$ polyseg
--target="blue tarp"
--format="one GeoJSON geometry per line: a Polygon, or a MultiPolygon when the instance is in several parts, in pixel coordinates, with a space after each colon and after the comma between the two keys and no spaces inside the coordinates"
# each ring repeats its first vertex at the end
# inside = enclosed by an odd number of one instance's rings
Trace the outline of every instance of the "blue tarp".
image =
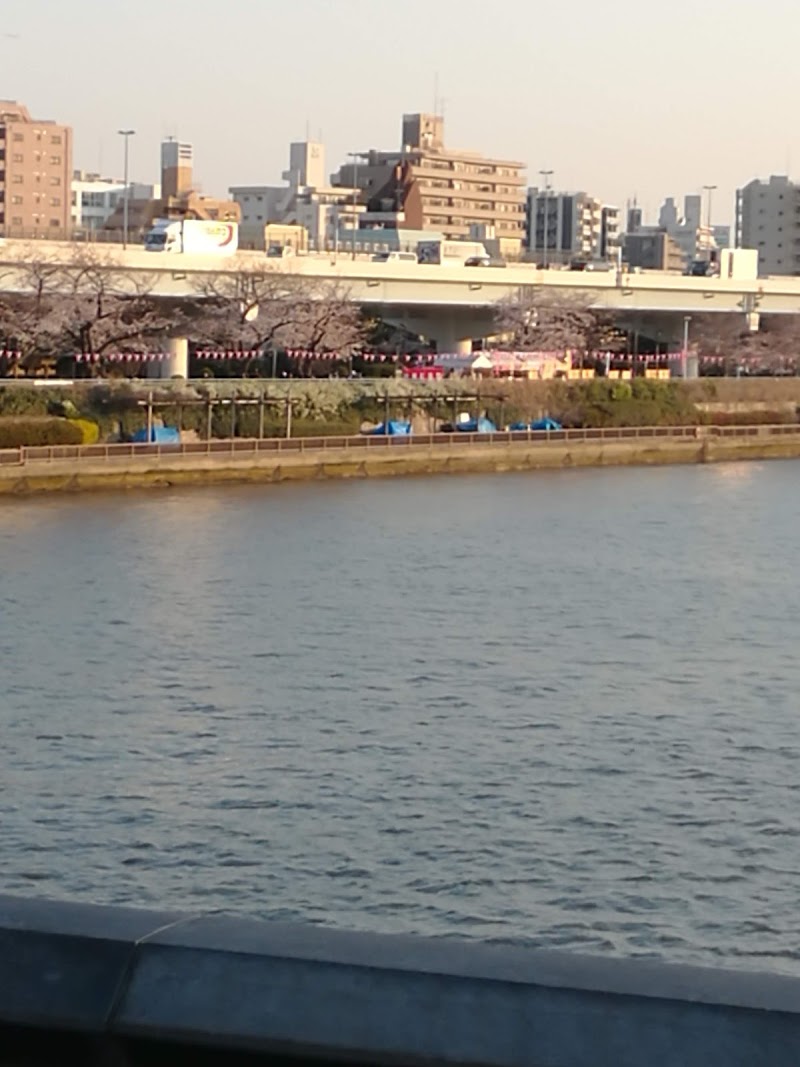
{"type": "Polygon", "coordinates": [[[529,424],[523,421],[513,423],[510,427],[510,431],[525,431],[529,429],[532,431],[541,431],[545,430],[556,431],[562,429],[562,425],[550,417],[547,417],[534,421],[529,424]]]}
{"type": "Polygon", "coordinates": [[[493,422],[486,418],[473,419],[456,423],[456,428],[459,432],[482,433],[493,433],[497,432],[497,428],[493,422]]]}
{"type": "MultiPolygon", "coordinates": [[[[161,444],[173,444],[180,443],[180,432],[177,427],[157,426],[152,426],[150,432],[150,442],[161,444]]],[[[134,433],[131,439],[133,443],[147,443],[148,439],[147,428],[142,428],[134,433]]]]}
{"type": "Polygon", "coordinates": [[[388,424],[382,423],[370,431],[371,435],[407,436],[411,434],[412,430],[410,422],[390,420],[388,424]]]}

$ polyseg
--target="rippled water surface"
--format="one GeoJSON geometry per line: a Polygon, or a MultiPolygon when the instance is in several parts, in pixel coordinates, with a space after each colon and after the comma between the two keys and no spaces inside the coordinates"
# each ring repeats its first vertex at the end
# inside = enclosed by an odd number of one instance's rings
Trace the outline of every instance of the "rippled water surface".
{"type": "Polygon", "coordinates": [[[328,484],[4,501],[0,506],[0,891],[144,905],[232,911],[384,931],[419,932],[799,972],[800,626],[797,580],[800,464],[763,464],[328,484]]]}

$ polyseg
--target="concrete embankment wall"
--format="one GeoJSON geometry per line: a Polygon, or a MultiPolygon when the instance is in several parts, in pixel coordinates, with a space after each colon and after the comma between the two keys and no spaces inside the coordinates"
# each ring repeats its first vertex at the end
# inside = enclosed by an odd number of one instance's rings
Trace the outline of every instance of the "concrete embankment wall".
{"type": "Polygon", "coordinates": [[[58,459],[0,466],[0,494],[21,494],[48,491],[159,487],[229,483],[254,483],[419,475],[547,470],[580,467],[675,464],[800,457],[800,432],[773,437],[762,435],[717,438],[704,435],[658,439],[634,438],[627,440],[572,441],[410,445],[363,449],[340,447],[278,452],[150,455],[104,458],[58,459]]]}
{"type": "Polygon", "coordinates": [[[800,1061],[800,979],[663,964],[654,961],[605,959],[455,941],[364,934],[229,918],[0,897],[0,1065],[191,1063],[365,1063],[377,1065],[479,1065],[501,1067],[795,1067],[800,1061]]]}

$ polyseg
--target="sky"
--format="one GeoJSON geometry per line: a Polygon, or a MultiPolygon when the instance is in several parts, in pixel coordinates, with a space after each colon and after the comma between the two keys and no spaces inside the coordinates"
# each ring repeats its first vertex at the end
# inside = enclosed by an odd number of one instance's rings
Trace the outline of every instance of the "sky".
{"type": "Polygon", "coordinates": [[[223,196],[232,184],[279,184],[291,141],[322,137],[331,173],[350,151],[398,147],[402,113],[432,110],[436,97],[443,101],[448,145],[524,162],[530,185],[539,183],[538,170],[552,168],[554,188],[585,191],[622,207],[635,198],[652,222],[662,201],[714,184],[714,222],[732,222],[735,188],[755,177],[800,173],[800,128],[793,118],[798,92],[797,42],[800,38],[800,2],[793,0],[366,0],[0,0],[0,97],[24,102],[35,116],[72,124],[75,130],[74,167],[119,177],[122,171],[122,128],[132,128],[131,179],[158,181],[159,142],[170,134],[194,144],[196,181],[205,193],[223,196]]]}

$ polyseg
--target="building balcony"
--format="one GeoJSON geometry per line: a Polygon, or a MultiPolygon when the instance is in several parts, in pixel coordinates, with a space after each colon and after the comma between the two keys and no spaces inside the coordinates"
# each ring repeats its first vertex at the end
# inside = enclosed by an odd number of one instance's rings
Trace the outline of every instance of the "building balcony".
{"type": "MultiPolygon", "coordinates": [[[[411,174],[416,177],[429,177],[433,179],[441,179],[445,177],[449,180],[459,180],[473,183],[496,184],[521,188],[526,187],[526,179],[523,174],[501,174],[496,170],[478,171],[474,169],[467,170],[464,165],[455,162],[443,160],[432,161],[428,159],[410,161],[411,174]]],[[[468,164],[473,169],[477,164],[468,164]]]]}
{"type": "Polygon", "coordinates": [[[489,201],[513,205],[524,213],[525,207],[525,199],[517,192],[498,192],[492,189],[482,189],[476,184],[466,184],[461,182],[456,186],[451,183],[443,186],[432,185],[425,181],[418,181],[419,187],[423,196],[475,201],[489,201]]]}

